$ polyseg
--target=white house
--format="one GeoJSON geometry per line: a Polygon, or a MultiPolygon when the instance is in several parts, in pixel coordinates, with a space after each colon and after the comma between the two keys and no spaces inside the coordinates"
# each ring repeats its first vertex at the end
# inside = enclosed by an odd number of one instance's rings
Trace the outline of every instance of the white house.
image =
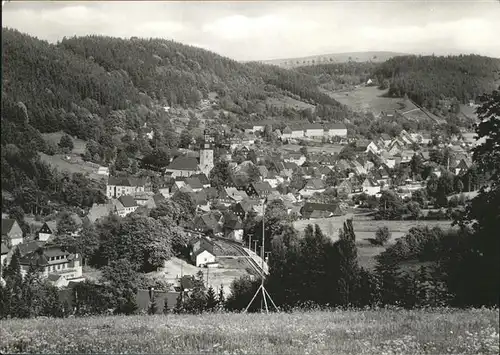
{"type": "Polygon", "coordinates": [[[284,161],[294,163],[300,166],[306,161],[306,157],[303,154],[299,153],[289,153],[287,157],[284,158],[284,161]]]}
{"type": "Polygon", "coordinates": [[[303,138],[304,136],[304,129],[302,128],[293,128],[291,134],[291,138],[303,138]]]}
{"type": "Polygon", "coordinates": [[[133,197],[129,195],[123,195],[118,198],[118,199],[121,203],[124,209],[124,212],[123,212],[125,216],[135,211],[138,207],[139,206],[133,197]]]}
{"type": "Polygon", "coordinates": [[[367,145],[366,152],[370,152],[370,151],[374,154],[378,155],[378,154],[380,150],[376,144],[372,141],[367,145]]]}
{"type": "Polygon", "coordinates": [[[324,135],[324,131],[323,127],[319,124],[308,124],[307,126],[306,124],[304,128],[305,132],[305,136],[308,137],[323,137],[324,135]]]}
{"type": "Polygon", "coordinates": [[[367,194],[372,196],[375,195],[380,192],[381,187],[380,186],[377,182],[370,178],[366,178],[363,182],[362,184],[363,192],[365,192],[367,194]]]}
{"type": "Polygon", "coordinates": [[[109,168],[107,167],[100,166],[97,171],[97,174],[100,175],[109,176],[109,168]]]}
{"type": "Polygon", "coordinates": [[[332,137],[334,136],[345,137],[347,136],[347,130],[346,126],[342,123],[337,123],[329,125],[325,129],[325,135],[332,137]]]}
{"type": "Polygon", "coordinates": [[[110,176],[108,180],[107,185],[106,194],[108,198],[118,198],[123,195],[131,195],[137,192],[145,192],[145,180],[143,179],[131,177],[126,178],[116,177],[110,176]]]}

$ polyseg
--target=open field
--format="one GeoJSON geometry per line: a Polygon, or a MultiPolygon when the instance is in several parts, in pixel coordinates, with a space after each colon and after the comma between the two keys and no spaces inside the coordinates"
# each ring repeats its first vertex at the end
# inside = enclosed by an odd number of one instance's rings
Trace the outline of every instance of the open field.
{"type": "Polygon", "coordinates": [[[231,354],[499,354],[499,329],[497,309],[461,310],[440,309],[436,310],[383,310],[322,312],[318,311],[271,314],[224,314],[88,317],[84,318],[9,320],[2,321],[0,353],[122,353],[231,354]]]}
{"type": "Polygon", "coordinates": [[[301,110],[310,108],[314,110],[315,106],[305,102],[297,100],[287,96],[282,96],[284,97],[278,98],[271,97],[267,98],[266,103],[280,108],[291,107],[301,110]]]}
{"type": "Polygon", "coordinates": [[[388,91],[381,90],[373,86],[363,86],[351,91],[333,92],[326,90],[322,90],[327,94],[341,103],[346,105],[355,110],[364,112],[367,111],[373,112],[377,116],[382,111],[388,111],[398,109],[398,110],[403,108],[399,103],[403,101],[401,98],[388,98],[382,96],[388,91]]]}
{"type": "MultiPolygon", "coordinates": [[[[80,139],[73,137],[71,137],[73,141],[74,147],[71,153],[77,155],[84,154],[86,149],[86,142],[80,139]]],[[[60,131],[59,132],[49,133],[43,133],[42,136],[43,137],[45,141],[54,143],[56,146],[59,143],[61,138],[64,134],[64,132],[60,131]]]]}
{"type": "Polygon", "coordinates": [[[103,179],[105,175],[97,175],[97,165],[93,166],[91,164],[84,161],[80,158],[72,155],[69,160],[65,159],[66,155],[56,154],[52,156],[43,153],[39,153],[41,160],[46,162],[54,167],[61,172],[66,171],[70,173],[76,173],[89,174],[89,178],[97,181],[103,179]]]}

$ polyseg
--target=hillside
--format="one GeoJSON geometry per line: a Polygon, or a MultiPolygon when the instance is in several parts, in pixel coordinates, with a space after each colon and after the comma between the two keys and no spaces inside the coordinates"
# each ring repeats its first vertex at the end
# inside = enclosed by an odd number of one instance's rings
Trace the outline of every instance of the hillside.
{"type": "Polygon", "coordinates": [[[276,65],[285,68],[293,68],[303,66],[330,63],[361,62],[367,62],[380,63],[396,56],[408,55],[407,54],[387,51],[371,51],[367,52],[359,52],[335,53],[312,56],[266,60],[261,61],[262,63],[267,64],[276,65]]]}
{"type": "Polygon", "coordinates": [[[496,88],[500,82],[500,59],[474,55],[462,55],[458,56],[403,56],[392,58],[381,64],[373,74],[381,86],[389,88],[388,96],[393,97],[401,97],[406,95],[419,105],[432,109],[439,107],[439,100],[456,98],[460,103],[467,103],[485,92],[489,92],[496,88]]]}
{"type": "Polygon", "coordinates": [[[0,347],[2,353],[147,353],[196,354],[202,353],[221,354],[411,354],[498,354],[498,309],[462,310],[441,309],[437,310],[382,310],[322,312],[318,311],[272,314],[220,314],[92,317],[56,319],[3,320],[2,325],[2,341],[0,347]]]}
{"type": "MultiPolygon", "coordinates": [[[[132,160],[151,154],[155,150],[167,151],[181,146],[182,131],[189,127],[189,132],[200,135],[207,120],[217,124],[225,123],[232,127],[246,121],[270,118],[280,120],[309,118],[304,112],[318,109],[325,120],[338,121],[354,115],[348,108],[318,90],[315,79],[309,75],[257,63],[242,64],[205,50],[171,41],[156,39],[125,39],[97,36],[66,38],[56,45],[32,37],[15,30],[2,28],[3,61],[2,66],[2,146],[12,145],[8,151],[2,150],[2,189],[15,194],[13,199],[27,211],[38,211],[36,206],[41,200],[67,204],[69,199],[77,207],[82,207],[80,198],[66,198],[61,196],[67,189],[61,187],[62,177],[44,162],[56,162],[56,166],[63,166],[61,149],[51,137],[64,131],[78,141],[79,152],[84,151],[84,159],[98,165],[111,165],[120,154],[132,160]],[[19,187],[19,180],[42,194],[35,203],[19,187]],[[141,132],[145,125],[154,131],[155,139],[149,142],[141,132]],[[40,161],[37,155],[40,151],[56,158],[40,161]]],[[[91,185],[85,176],[87,170],[69,169],[78,173],[80,184],[91,185]]],[[[86,207],[101,198],[97,197],[85,200],[86,207]]]]}

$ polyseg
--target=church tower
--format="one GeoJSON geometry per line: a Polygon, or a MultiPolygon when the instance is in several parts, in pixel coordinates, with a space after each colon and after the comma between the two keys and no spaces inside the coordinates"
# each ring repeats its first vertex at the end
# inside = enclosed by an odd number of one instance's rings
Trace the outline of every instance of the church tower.
{"type": "Polygon", "coordinates": [[[204,134],[204,138],[202,146],[200,150],[200,162],[199,166],[201,171],[209,177],[210,172],[214,166],[214,141],[213,137],[209,135],[208,131],[205,130],[204,134]]]}

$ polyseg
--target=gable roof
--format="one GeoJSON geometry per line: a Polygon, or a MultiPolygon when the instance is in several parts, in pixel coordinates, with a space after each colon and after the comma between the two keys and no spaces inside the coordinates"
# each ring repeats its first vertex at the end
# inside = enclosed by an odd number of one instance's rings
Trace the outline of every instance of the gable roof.
{"type": "Polygon", "coordinates": [[[266,181],[262,182],[255,182],[251,184],[255,191],[260,194],[263,193],[267,192],[267,193],[271,192],[272,188],[270,184],[266,181]]]}
{"type": "Polygon", "coordinates": [[[340,206],[337,204],[330,204],[314,203],[306,202],[302,208],[301,209],[301,214],[307,213],[311,213],[315,211],[326,211],[332,213],[336,213],[340,214],[341,212],[340,206]]]}
{"type": "Polygon", "coordinates": [[[107,203],[105,204],[94,204],[89,211],[87,215],[89,222],[94,223],[99,219],[108,216],[112,210],[112,204],[107,203]]]}
{"type": "Polygon", "coordinates": [[[194,177],[190,177],[185,180],[186,184],[193,189],[202,189],[203,187],[203,185],[198,178],[194,177]]]}
{"type": "Polygon", "coordinates": [[[119,197],[118,200],[122,203],[123,207],[127,208],[132,207],[136,207],[137,205],[137,204],[134,198],[130,195],[123,195],[119,197]]]}
{"type": "Polygon", "coordinates": [[[306,182],[306,184],[304,188],[312,189],[316,189],[317,190],[325,188],[323,180],[316,178],[312,178],[306,182]]]}
{"type": "Polygon", "coordinates": [[[345,124],[341,123],[333,123],[332,124],[328,124],[326,127],[325,125],[325,129],[330,130],[342,129],[346,129],[346,128],[345,124]]]}
{"type": "Polygon", "coordinates": [[[197,178],[200,182],[202,185],[206,185],[210,184],[209,178],[208,178],[206,174],[202,173],[198,173],[200,174],[195,174],[190,177],[193,178],[197,178]]]}
{"type": "Polygon", "coordinates": [[[182,156],[178,156],[180,157],[175,158],[167,167],[166,169],[173,170],[180,170],[197,171],[198,169],[198,162],[196,158],[192,157],[182,156]]]}
{"type": "Polygon", "coordinates": [[[2,235],[7,235],[12,229],[14,225],[17,221],[14,219],[2,219],[2,235]]]}

